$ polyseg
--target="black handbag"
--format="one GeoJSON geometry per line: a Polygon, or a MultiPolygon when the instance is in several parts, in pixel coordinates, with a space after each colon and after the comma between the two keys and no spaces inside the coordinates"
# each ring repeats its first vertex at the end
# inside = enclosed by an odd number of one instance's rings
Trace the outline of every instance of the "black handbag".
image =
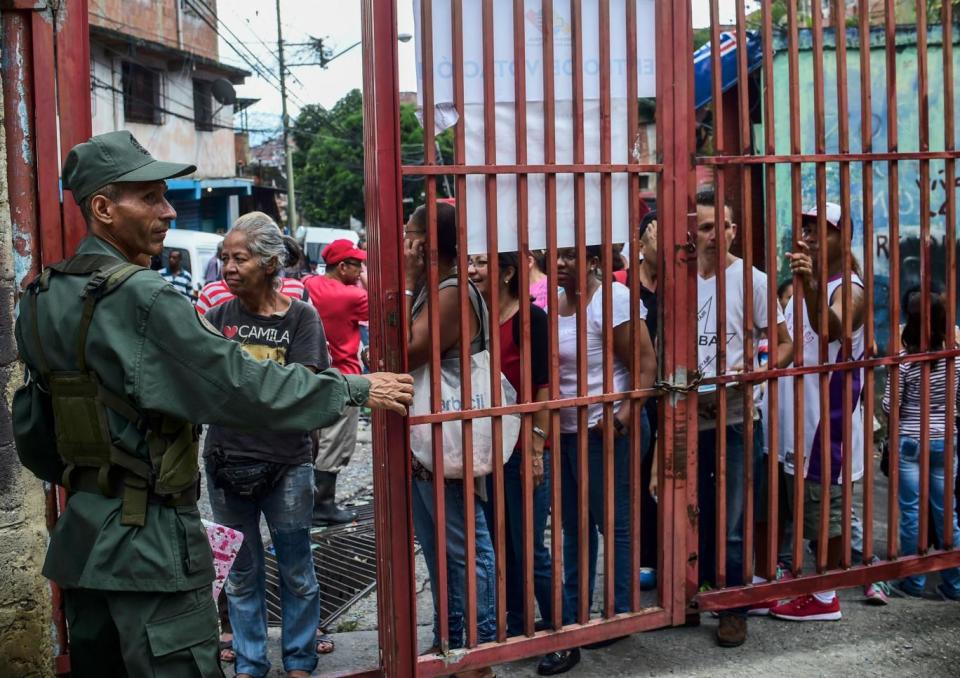
{"type": "Polygon", "coordinates": [[[289,464],[270,462],[252,458],[227,454],[221,447],[215,447],[211,455],[213,466],[213,482],[215,487],[238,497],[256,501],[270,493],[290,467],[289,464]]]}

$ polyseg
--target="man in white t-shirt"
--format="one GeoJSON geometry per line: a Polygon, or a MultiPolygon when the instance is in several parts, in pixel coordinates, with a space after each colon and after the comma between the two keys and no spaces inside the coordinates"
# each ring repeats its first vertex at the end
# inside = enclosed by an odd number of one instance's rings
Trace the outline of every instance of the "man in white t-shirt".
{"type": "MultiPolygon", "coordinates": [[[[717,376],[721,350],[724,355],[723,374],[744,372],[745,343],[750,342],[755,348],[767,335],[768,276],[754,267],[751,272],[752,329],[748,335],[744,262],[729,251],[737,232],[730,207],[723,206],[724,225],[716,226],[715,195],[711,189],[697,194],[698,336],[698,370],[704,379],[717,376]],[[724,271],[725,327],[720,328],[717,318],[719,306],[717,278],[718,251],[720,246],[724,271]]],[[[747,454],[746,417],[754,421],[750,463],[755,464],[762,452],[762,433],[757,407],[758,395],[755,391],[747,414],[743,388],[736,386],[727,387],[710,384],[701,387],[698,399],[698,429],[699,562],[701,582],[717,586],[716,566],[717,538],[715,528],[716,494],[716,454],[718,429],[726,438],[726,551],[725,586],[743,585],[744,460],[747,454]],[[718,421],[718,391],[726,387],[726,416],[723,422],[718,421]]],[[[747,608],[721,611],[716,638],[721,647],[737,647],[746,640],[747,608]]],[[[778,367],[789,363],[792,344],[778,303],[776,342],[773,355],[778,367]]],[[[753,369],[759,369],[758,350],[753,351],[753,369]]]]}

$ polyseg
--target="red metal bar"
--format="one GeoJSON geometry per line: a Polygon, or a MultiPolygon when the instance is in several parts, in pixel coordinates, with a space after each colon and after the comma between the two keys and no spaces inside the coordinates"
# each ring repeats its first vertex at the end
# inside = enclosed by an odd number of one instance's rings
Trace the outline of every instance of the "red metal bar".
{"type": "MultiPolygon", "coordinates": [[[[587,302],[586,212],[585,179],[584,174],[575,174],[574,179],[575,237],[577,260],[577,288],[578,292],[576,318],[577,340],[577,380],[579,397],[589,394],[586,314],[587,302]]],[[[577,619],[582,624],[589,620],[589,555],[588,551],[589,485],[588,444],[589,410],[581,406],[578,410],[578,452],[577,456],[579,589],[577,619]]],[[[582,0],[571,0],[572,61],[573,79],[573,130],[574,162],[583,163],[585,158],[584,139],[584,92],[583,75],[582,0]]]]}
{"type": "MultiPolygon", "coordinates": [[[[952,3],[943,3],[942,27],[943,33],[944,130],[945,148],[949,151],[955,150],[955,136],[954,123],[955,119],[953,49],[953,24],[952,3]]],[[[956,192],[948,189],[945,220],[946,242],[947,324],[946,346],[951,348],[956,345],[955,327],[956,323],[956,287],[957,283],[956,268],[956,192]]],[[[947,398],[945,418],[944,477],[950,479],[954,478],[956,441],[954,422],[956,418],[956,362],[947,360],[946,367],[947,398]]],[[[945,481],[944,492],[944,516],[942,542],[944,549],[952,548],[954,540],[953,527],[955,514],[954,485],[945,481]]],[[[947,186],[954,186],[956,178],[955,162],[948,158],[945,162],[945,171],[947,186]]]]}
{"type": "MultiPolygon", "coordinates": [[[[716,246],[716,259],[714,272],[716,309],[716,335],[718,339],[716,346],[715,373],[720,376],[726,372],[726,305],[726,260],[728,252],[725,236],[726,211],[725,176],[724,167],[715,173],[715,200],[714,223],[716,246]]],[[[726,388],[718,386],[716,391],[717,405],[715,444],[716,468],[715,481],[715,539],[716,581],[712,583],[721,589],[726,583],[726,534],[727,530],[726,479],[726,445],[727,397],[726,388]]],[[[718,0],[711,0],[710,7],[711,29],[711,50],[712,100],[714,127],[713,136],[715,151],[725,154],[722,94],[722,72],[720,48],[720,26],[718,0]]]]}
{"type": "MultiPolygon", "coordinates": [[[[656,11],[658,76],[656,80],[658,109],[657,148],[663,162],[664,172],[658,184],[658,232],[659,238],[658,283],[664,308],[677,309],[676,313],[663,313],[663,337],[674,337],[661,347],[661,374],[668,383],[686,386],[697,366],[696,348],[690,338],[690,328],[695,326],[694,306],[687,301],[695,292],[696,259],[685,245],[695,240],[695,212],[693,208],[693,96],[691,19],[689,3],[659,3],[656,11]]],[[[677,393],[662,399],[662,423],[657,451],[659,480],[658,533],[660,548],[659,571],[667,573],[662,582],[661,600],[668,610],[673,624],[683,624],[686,613],[686,603],[697,591],[697,556],[696,441],[697,431],[695,394],[677,393]]]]}
{"type": "Polygon", "coordinates": [[[926,160],[953,159],[960,155],[960,151],[951,150],[921,152],[917,151],[891,152],[877,151],[852,152],[847,154],[833,153],[821,153],[803,154],[799,152],[784,154],[768,153],[764,155],[736,156],[725,155],[701,156],[696,157],[696,165],[713,166],[740,165],[763,165],[797,163],[801,162],[810,163],[839,162],[843,161],[856,162],[900,160],[926,160]]]}
{"type": "MultiPolygon", "coordinates": [[[[523,500],[522,519],[524,540],[522,557],[523,569],[524,631],[529,637],[535,633],[534,558],[534,519],[533,512],[534,490],[532,461],[533,451],[532,429],[534,424],[530,415],[525,415],[522,420],[521,438],[522,454],[522,494],[523,500]]],[[[521,293],[518,311],[521,327],[521,366],[531,366],[531,329],[530,308],[525,291],[529,289],[529,270],[525,263],[529,249],[528,200],[528,179],[526,175],[518,175],[516,179],[517,193],[517,250],[519,269],[515,272],[521,293]]],[[[515,98],[515,143],[517,164],[524,165],[527,161],[527,112],[526,69],[520,68],[514,70],[515,98]]],[[[524,5],[522,0],[513,0],[514,64],[526,64],[526,47],[524,5]]],[[[521,369],[519,401],[530,402],[534,401],[530,369],[521,369]]]]}
{"type": "Polygon", "coordinates": [[[610,638],[656,629],[670,624],[667,612],[660,608],[648,608],[638,614],[622,614],[610,619],[594,619],[583,625],[571,625],[554,632],[538,632],[533,638],[519,637],[509,639],[501,643],[485,644],[468,653],[451,657],[439,658],[435,655],[421,657],[417,665],[417,677],[445,676],[501,662],[507,657],[512,660],[535,656],[562,649],[579,646],[610,638]]]}
{"type": "Polygon", "coordinates": [[[765,600],[795,596],[810,592],[857,586],[882,580],[895,579],[910,575],[952,567],[960,566],[960,550],[934,552],[925,556],[906,556],[895,562],[888,562],[867,566],[858,566],[843,570],[835,570],[825,573],[742,588],[706,592],[698,594],[695,601],[697,608],[702,611],[718,610],[747,605],[765,600]]]}
{"type": "MultiPolygon", "coordinates": [[[[868,360],[876,355],[874,316],[874,255],[873,251],[874,235],[873,210],[873,161],[864,161],[861,170],[864,240],[865,348],[865,356],[868,360]]],[[[863,401],[864,417],[863,536],[863,563],[870,563],[873,558],[873,524],[874,514],[873,491],[874,487],[873,440],[873,427],[875,404],[875,375],[873,367],[864,371],[864,395],[863,401]]],[[[861,149],[864,153],[872,153],[872,105],[871,50],[867,47],[870,43],[870,21],[867,0],[861,0],[859,7],[860,101],[861,113],[860,129],[861,149]]]]}
{"type": "MultiPolygon", "coordinates": [[[[742,333],[743,339],[743,368],[748,374],[754,371],[754,340],[755,336],[753,294],[753,241],[752,198],[753,176],[751,166],[743,165],[739,167],[741,193],[743,281],[743,294],[744,304],[742,333]]],[[[745,437],[743,474],[744,486],[742,514],[743,556],[743,583],[751,583],[754,571],[754,481],[753,477],[754,441],[754,389],[748,386],[743,389],[743,418],[745,437]]],[[[746,48],[737,48],[739,141],[741,155],[749,155],[753,150],[750,118],[749,85],[746,48]]],[[[736,4],[738,46],[747,46],[745,6],[743,2],[736,4]]],[[[775,338],[776,315],[768,316],[766,331],[769,340],[775,338]]]]}
{"type": "MultiPolygon", "coordinates": [[[[436,422],[431,429],[432,439],[433,481],[437,580],[436,613],[438,618],[441,652],[445,654],[449,651],[449,628],[448,573],[447,568],[445,490],[442,427],[436,422]]],[[[439,301],[439,288],[436,210],[436,190],[435,177],[431,176],[425,180],[425,193],[427,221],[427,237],[424,255],[427,277],[427,308],[431,349],[429,367],[431,375],[431,409],[435,412],[441,411],[440,382],[436,375],[440,374],[439,301]]],[[[435,164],[434,90],[433,83],[433,37],[432,0],[423,0],[421,7],[421,20],[422,30],[421,57],[423,65],[422,92],[422,107],[424,138],[424,165],[435,164]]]]}
{"type": "Polygon", "coordinates": [[[33,75],[35,155],[40,232],[43,245],[41,252],[43,266],[49,265],[63,259],[67,253],[64,245],[61,221],[59,177],[60,167],[57,140],[58,132],[56,90],[56,73],[54,67],[54,36],[51,16],[46,12],[32,12],[30,17],[33,49],[32,58],[33,75]]]}
{"type": "MultiPolygon", "coordinates": [[[[466,180],[465,175],[456,175],[456,198],[458,294],[460,331],[460,375],[470,374],[473,334],[470,330],[473,313],[469,294],[468,269],[467,201],[466,180]]],[[[476,563],[476,509],[473,497],[473,420],[462,420],[462,457],[465,498],[464,514],[466,542],[465,551],[465,563],[476,563]]],[[[462,0],[456,0],[451,6],[453,61],[454,104],[457,111],[464,111],[463,54],[463,23],[462,0]]],[[[464,608],[467,632],[467,647],[476,645],[477,604],[476,599],[476,567],[467,566],[464,574],[467,593],[464,608]]],[[[454,145],[455,163],[460,164],[465,163],[465,125],[457,124],[454,130],[454,145]]],[[[461,382],[461,399],[464,409],[472,409],[472,380],[463,378],[461,382]]]]}
{"type": "MultiPolygon", "coordinates": [[[[641,462],[646,450],[642,449],[642,408],[634,402],[631,412],[630,439],[630,494],[631,572],[640,573],[641,557],[642,494],[650,490],[642,485],[641,462]]],[[[628,223],[630,262],[630,309],[636,309],[640,307],[639,244],[637,216],[639,201],[639,178],[630,175],[629,184],[628,223]]],[[[626,89],[628,102],[637,101],[637,37],[636,33],[637,13],[636,0],[626,0],[625,12],[627,76],[626,89]]],[[[643,323],[638,316],[631,324],[631,359],[630,370],[633,388],[639,388],[640,358],[640,333],[643,323]]],[[[629,105],[627,113],[627,159],[631,159],[634,152],[633,144],[639,133],[637,106],[629,105]]],[[[638,612],[641,608],[641,593],[638,576],[631,579],[631,609],[638,612]]]]}
{"type": "MultiPolygon", "coordinates": [[[[847,568],[851,565],[851,540],[853,501],[852,471],[853,465],[852,435],[853,417],[858,416],[853,404],[853,371],[844,371],[843,376],[841,403],[844,414],[841,423],[842,467],[842,504],[841,539],[842,544],[841,565],[847,568]]],[[[840,172],[840,203],[842,211],[841,236],[843,259],[841,300],[843,335],[841,342],[841,361],[856,358],[852,351],[853,323],[852,288],[852,242],[851,187],[850,164],[842,161],[839,166],[840,172]]],[[[838,145],[841,153],[850,152],[847,76],[846,8],[842,2],[833,6],[834,27],[836,44],[835,58],[836,62],[838,145]]],[[[864,431],[871,430],[873,426],[864,426],[864,431]]],[[[869,50],[869,43],[863,46],[869,50]]]]}
{"type": "MultiPolygon", "coordinates": [[[[59,123],[60,161],[64,163],[69,150],[75,145],[89,139],[92,134],[92,111],[91,104],[88,0],[72,0],[60,3],[56,18],[55,51],[59,123]]],[[[87,228],[76,202],[66,198],[63,202],[63,240],[64,254],[72,255],[80,241],[86,236],[87,228]]]]}
{"type": "MultiPolygon", "coordinates": [[[[817,328],[820,364],[829,363],[829,299],[826,293],[829,277],[829,264],[827,242],[828,235],[826,217],[826,165],[818,162],[815,166],[818,248],[816,265],[819,270],[818,293],[821,297],[819,301],[819,318],[810,318],[811,323],[817,328]]],[[[816,557],[817,571],[822,573],[827,568],[829,521],[829,489],[831,474],[831,437],[829,373],[820,373],[819,385],[821,472],[820,484],[822,489],[818,545],[816,557]]],[[[826,143],[822,5],[811,5],[812,25],[813,81],[815,148],[817,153],[825,153],[826,143]]],[[[799,523],[796,531],[803,533],[799,523]]]]}
{"type": "MultiPolygon", "coordinates": [[[[928,543],[929,515],[930,413],[929,409],[930,383],[930,362],[921,362],[921,423],[919,473],[919,520],[918,549],[921,554],[926,552],[928,543]]],[[[928,68],[926,3],[921,0],[916,1],[917,16],[918,130],[919,151],[929,150],[928,68]]],[[[921,297],[924,301],[930,299],[931,284],[930,253],[930,162],[922,159],[919,163],[920,186],[919,190],[921,297]]],[[[930,304],[921,302],[920,309],[921,326],[920,353],[929,351],[930,317],[930,304]]]]}
{"type": "MultiPolygon", "coordinates": [[[[757,557],[763,562],[762,576],[772,581],[776,575],[779,540],[779,392],[777,379],[766,380],[769,418],[767,466],[766,531],[762,536],[765,548],[762,552],[758,549],[757,557]]],[[[765,169],[766,211],[765,215],[766,239],[766,270],[768,282],[767,312],[769,356],[767,371],[776,366],[777,331],[774,326],[779,314],[779,301],[777,293],[778,263],[777,249],[776,172],[775,167],[768,165],[765,169]]],[[[773,153],[776,147],[775,122],[775,108],[772,85],[773,81],[772,17],[770,2],[762,5],[762,54],[764,106],[765,153],[773,153]]]]}
{"type": "MultiPolygon", "coordinates": [[[[366,0],[362,5],[363,17],[364,137],[365,147],[377,152],[365,154],[365,206],[371,225],[368,231],[370,254],[368,261],[369,288],[372,292],[370,318],[372,366],[380,370],[404,371],[409,322],[402,292],[404,281],[402,270],[402,181],[400,171],[399,88],[398,83],[396,9],[394,4],[366,0]]],[[[417,655],[416,592],[413,564],[413,535],[409,487],[411,458],[408,453],[397,454],[391,441],[409,440],[409,430],[402,417],[375,410],[373,432],[374,474],[377,558],[378,629],[382,668],[385,675],[405,675],[414,664],[417,655]]]]}
{"type": "MultiPolygon", "coordinates": [[[[548,343],[550,358],[550,400],[559,400],[558,314],[557,293],[557,201],[556,174],[548,173],[545,177],[545,197],[548,291],[548,343]]],[[[550,424],[551,460],[551,503],[552,517],[551,544],[552,568],[552,625],[556,630],[562,626],[563,606],[562,529],[557,528],[562,512],[560,427],[558,410],[552,410],[550,424]]],[[[554,60],[554,30],[544,30],[543,36],[544,148],[544,161],[548,166],[556,161],[556,138],[554,60]]],[[[553,26],[553,0],[541,0],[542,26],[553,26]]]]}
{"type": "MultiPolygon", "coordinates": [[[[494,27],[492,3],[483,3],[483,62],[485,164],[496,165],[497,160],[495,130],[496,120],[494,85],[494,27]]],[[[488,258],[488,278],[492,281],[490,287],[490,304],[493,309],[499,309],[499,291],[496,282],[499,278],[499,267],[495,253],[499,251],[497,212],[497,184],[495,175],[487,174],[485,178],[487,252],[495,255],[488,258]]],[[[494,470],[493,474],[494,494],[494,525],[492,529],[497,553],[505,553],[504,528],[504,507],[502,429],[502,419],[494,416],[491,427],[494,444],[494,470]]],[[[496,558],[497,594],[496,599],[497,639],[501,642],[506,639],[506,574],[504,558],[496,558]]],[[[500,336],[498,331],[490,331],[492,405],[497,406],[501,405],[500,374],[500,336]]]]}
{"type": "MultiPolygon", "coordinates": [[[[611,176],[605,172],[600,175],[601,207],[600,215],[602,252],[601,262],[602,280],[598,293],[602,293],[603,342],[603,391],[608,392],[614,390],[613,373],[614,347],[613,341],[612,260],[613,255],[612,230],[612,193],[611,176]]],[[[603,406],[603,443],[604,453],[603,476],[604,498],[603,524],[604,536],[604,616],[610,617],[615,614],[615,510],[614,461],[615,455],[613,421],[615,415],[613,402],[603,406]]],[[[599,10],[600,86],[600,148],[601,162],[611,162],[611,119],[610,46],[610,0],[599,0],[598,5],[599,10]]],[[[623,401],[622,407],[631,407],[630,401],[623,401]]]]}
{"type": "MultiPolygon", "coordinates": [[[[899,165],[896,155],[888,163],[888,191],[889,205],[888,214],[890,253],[890,269],[889,273],[890,289],[890,340],[888,355],[895,356],[900,353],[900,332],[899,328],[900,310],[899,298],[900,294],[899,189],[899,165]]],[[[886,104],[887,118],[887,151],[896,154],[898,150],[896,73],[897,65],[896,43],[895,0],[886,0],[885,7],[886,104]]],[[[888,560],[896,559],[898,552],[898,527],[899,462],[899,407],[891,406],[888,420],[889,460],[887,556],[888,560]]],[[[899,366],[892,364],[887,376],[891,384],[891,403],[900,403],[899,382],[899,366]]]]}
{"type": "Polygon", "coordinates": [[[574,162],[575,163],[541,164],[533,164],[461,165],[452,167],[447,165],[436,166],[414,165],[402,165],[402,171],[405,176],[435,175],[502,175],[559,174],[603,173],[631,173],[636,174],[661,172],[664,164],[636,163],[596,163],[574,162]]]}
{"type": "Polygon", "coordinates": [[[34,110],[34,87],[19,85],[33,81],[33,61],[30,57],[33,51],[30,14],[22,12],[4,11],[2,15],[2,44],[9,57],[2,59],[4,118],[4,130],[7,152],[7,183],[13,232],[16,284],[20,290],[40,272],[43,237],[37,210],[34,119],[29,112],[34,110]]]}
{"type": "MultiPolygon", "coordinates": [[[[793,417],[794,425],[793,448],[794,453],[793,470],[794,504],[792,508],[793,533],[792,566],[795,573],[799,573],[803,565],[803,505],[805,460],[803,384],[803,380],[794,378],[793,383],[793,417]]],[[[803,210],[801,187],[801,134],[799,114],[800,98],[799,53],[797,49],[788,49],[790,142],[791,154],[798,158],[791,166],[792,247],[801,240],[801,214],[803,210]]],[[[793,337],[804,337],[804,290],[799,275],[793,275],[793,337]]],[[[794,3],[787,3],[789,44],[798,45],[798,25],[797,8],[794,3]]],[[[794,354],[793,364],[798,367],[804,365],[803,342],[794,340],[793,344],[794,354]]]]}

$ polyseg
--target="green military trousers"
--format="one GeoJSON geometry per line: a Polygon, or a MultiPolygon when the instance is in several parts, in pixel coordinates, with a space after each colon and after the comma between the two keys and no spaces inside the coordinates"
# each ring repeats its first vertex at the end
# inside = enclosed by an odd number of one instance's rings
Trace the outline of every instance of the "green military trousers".
{"type": "Polygon", "coordinates": [[[66,614],[69,632],[71,671],[73,678],[106,677],[153,678],[223,678],[218,656],[218,632],[217,611],[209,585],[196,590],[184,592],[137,592],[70,589],[64,591],[66,614]]]}

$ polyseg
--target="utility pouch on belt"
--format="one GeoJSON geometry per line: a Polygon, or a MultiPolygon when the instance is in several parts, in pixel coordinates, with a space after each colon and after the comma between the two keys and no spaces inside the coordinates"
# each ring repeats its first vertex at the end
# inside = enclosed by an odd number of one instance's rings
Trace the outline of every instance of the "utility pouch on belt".
{"type": "Polygon", "coordinates": [[[87,336],[98,301],[116,289],[143,267],[103,255],[78,255],[47,269],[29,291],[33,335],[42,379],[47,385],[54,423],[56,449],[64,468],[58,482],[70,491],[98,492],[105,496],[122,498],[121,524],[144,526],[148,502],[174,505],[195,502],[198,469],[196,428],[189,423],[164,416],[148,416],[141,412],[124,396],[116,394],[103,385],[96,372],[87,368],[85,355],[87,336]],[[91,275],[81,295],[83,306],[77,341],[77,371],[51,370],[42,346],[37,317],[37,298],[49,285],[51,270],[56,273],[70,275],[91,275]],[[125,418],[146,434],[149,460],[130,453],[115,444],[109,428],[108,410],[125,418]]]}

